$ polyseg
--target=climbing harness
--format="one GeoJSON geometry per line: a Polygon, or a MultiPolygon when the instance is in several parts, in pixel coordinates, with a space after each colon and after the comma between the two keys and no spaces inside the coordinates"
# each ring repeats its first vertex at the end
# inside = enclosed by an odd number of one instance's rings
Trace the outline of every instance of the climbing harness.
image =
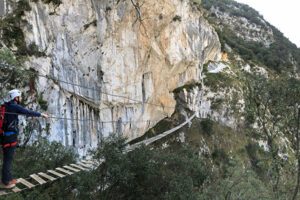
{"type": "Polygon", "coordinates": [[[3,145],[3,148],[16,146],[18,142],[16,141],[17,142],[10,143],[3,145]]]}

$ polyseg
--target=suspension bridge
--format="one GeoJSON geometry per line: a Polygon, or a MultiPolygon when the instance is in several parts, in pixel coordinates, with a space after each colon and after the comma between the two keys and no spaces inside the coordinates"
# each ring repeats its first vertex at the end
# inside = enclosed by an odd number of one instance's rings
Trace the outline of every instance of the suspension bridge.
{"type": "MultiPolygon", "coordinates": [[[[55,181],[62,178],[72,175],[81,171],[87,171],[92,170],[98,167],[104,160],[97,161],[93,160],[83,160],[79,162],[66,165],[52,169],[47,170],[47,172],[41,172],[32,174],[27,178],[21,178],[17,179],[17,182],[15,187],[11,189],[8,189],[0,191],[0,196],[7,195],[20,192],[31,189],[44,184],[55,181]]],[[[124,153],[128,153],[141,145],[149,145],[173,133],[183,127],[187,124],[191,124],[193,119],[196,117],[196,113],[195,113],[183,123],[169,130],[150,138],[129,146],[125,149],[124,153]]]]}
{"type": "MultiPolygon", "coordinates": [[[[94,169],[98,167],[104,160],[97,161],[93,160],[81,160],[76,163],[72,163],[67,165],[61,166],[54,169],[50,169],[45,172],[39,172],[30,175],[26,178],[18,178],[17,182],[15,187],[11,189],[0,190],[0,196],[16,193],[35,188],[36,187],[64,178],[83,171],[89,171],[94,169]]],[[[126,147],[123,153],[128,153],[143,144],[147,146],[173,133],[183,127],[187,124],[191,124],[191,121],[196,117],[197,111],[191,117],[187,118],[185,122],[169,130],[155,136],[151,138],[146,139],[142,141],[126,147]]],[[[56,79],[55,78],[39,74],[38,73],[22,69],[18,69],[12,66],[9,66],[4,64],[0,64],[0,67],[8,69],[17,70],[21,70],[27,73],[33,73],[38,76],[53,80],[53,81],[68,84],[75,86],[80,87],[87,89],[95,90],[95,88],[88,88],[88,87],[56,79]]],[[[162,106],[162,105],[146,102],[118,95],[101,92],[99,92],[106,95],[111,96],[122,98],[135,102],[146,104],[153,106],[161,107],[166,108],[176,108],[174,107],[162,106]]],[[[53,116],[48,117],[60,120],[70,120],[89,121],[93,119],[72,119],[61,117],[53,116]]],[[[140,120],[138,121],[134,121],[122,122],[125,123],[143,122],[145,121],[140,120]]],[[[112,123],[116,121],[96,121],[102,123],[112,123]]],[[[7,113],[10,114],[19,114],[17,113],[7,113]]],[[[150,122],[147,120],[146,122],[150,122]]]]}

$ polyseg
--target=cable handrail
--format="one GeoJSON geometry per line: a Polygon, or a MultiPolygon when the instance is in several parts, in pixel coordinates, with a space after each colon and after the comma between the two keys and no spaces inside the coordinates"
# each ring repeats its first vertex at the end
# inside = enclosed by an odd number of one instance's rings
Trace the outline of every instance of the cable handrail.
{"type": "Polygon", "coordinates": [[[59,82],[74,86],[78,87],[95,91],[99,92],[100,94],[104,94],[108,96],[116,97],[126,99],[137,103],[146,104],[159,107],[166,108],[174,109],[176,107],[166,106],[162,105],[164,104],[158,104],[146,102],[128,97],[124,96],[101,91],[98,90],[93,87],[93,88],[78,84],[69,82],[51,77],[46,75],[43,75],[37,72],[33,72],[25,69],[19,69],[14,66],[9,65],[1,63],[0,62],[0,67],[5,68],[11,70],[17,70],[35,75],[41,77],[51,80],[55,82],[59,82]]]}
{"type": "MultiPolygon", "coordinates": [[[[132,120],[127,121],[117,120],[105,121],[101,121],[93,119],[88,119],[72,118],[61,117],[53,116],[48,116],[48,118],[53,119],[65,120],[80,121],[89,121],[103,123],[117,123],[119,122],[127,124],[129,123],[144,122],[158,122],[158,120],[140,120],[130,121],[132,120]]],[[[33,116],[32,115],[19,113],[9,112],[5,112],[5,114],[14,115],[33,116]]]]}

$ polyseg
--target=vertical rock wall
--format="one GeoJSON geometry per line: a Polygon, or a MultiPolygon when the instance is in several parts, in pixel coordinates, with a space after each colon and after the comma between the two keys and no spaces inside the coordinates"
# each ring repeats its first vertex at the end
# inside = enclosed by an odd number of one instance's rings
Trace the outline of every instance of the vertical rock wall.
{"type": "Polygon", "coordinates": [[[82,155],[88,148],[97,146],[99,139],[113,132],[124,135],[131,139],[141,135],[159,120],[174,112],[175,102],[172,91],[176,88],[191,82],[198,82],[202,81],[201,72],[203,64],[210,60],[220,60],[220,45],[216,32],[202,16],[201,12],[187,0],[135,1],[127,0],[122,1],[94,0],[62,0],[62,4],[58,6],[52,4],[45,4],[40,1],[36,3],[30,2],[32,10],[26,14],[26,19],[29,23],[25,31],[27,44],[34,43],[48,56],[44,57],[31,57],[27,65],[36,69],[41,74],[53,77],[60,81],[55,81],[41,77],[37,80],[38,92],[44,92],[44,97],[48,102],[48,112],[53,116],[69,119],[52,119],[47,122],[42,121],[42,127],[49,123],[50,140],[59,140],[68,146],[74,146],[82,155]]]}
{"type": "Polygon", "coordinates": [[[0,16],[4,16],[5,14],[5,1],[4,0],[0,0],[0,16]]]}

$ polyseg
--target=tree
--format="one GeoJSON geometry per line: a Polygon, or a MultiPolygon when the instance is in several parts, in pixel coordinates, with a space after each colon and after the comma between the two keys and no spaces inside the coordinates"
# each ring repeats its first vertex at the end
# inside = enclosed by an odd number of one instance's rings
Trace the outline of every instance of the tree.
{"type": "Polygon", "coordinates": [[[271,191],[268,190],[264,184],[254,172],[249,165],[244,163],[237,159],[234,158],[230,160],[229,164],[226,168],[225,174],[223,174],[223,178],[219,177],[212,177],[204,188],[200,199],[223,199],[228,200],[233,199],[248,200],[265,199],[269,200],[273,199],[271,191]]]}
{"type": "Polygon", "coordinates": [[[282,113],[285,112],[285,97],[282,95],[285,89],[284,85],[280,84],[277,80],[268,80],[262,76],[258,76],[248,75],[248,78],[244,92],[245,96],[246,103],[245,112],[253,114],[254,118],[251,119],[251,123],[255,122],[254,123],[256,127],[254,131],[259,133],[260,137],[266,141],[268,146],[272,161],[270,166],[271,170],[267,173],[270,175],[273,188],[273,192],[276,194],[276,198],[278,199],[279,193],[278,187],[280,179],[281,165],[283,161],[281,157],[278,155],[280,151],[280,146],[276,143],[277,139],[281,136],[281,132],[279,128],[281,124],[283,118],[282,113]]]}
{"type": "Polygon", "coordinates": [[[275,78],[268,80],[262,77],[258,77],[252,76],[250,82],[249,80],[245,91],[246,103],[246,112],[254,114],[254,120],[251,121],[258,127],[254,130],[266,139],[270,152],[272,160],[273,172],[274,179],[273,185],[273,189],[278,199],[278,187],[280,179],[280,173],[284,162],[283,158],[278,155],[284,150],[280,147],[285,146],[277,141],[285,141],[281,138],[287,138],[288,140],[289,148],[291,148],[295,155],[289,155],[290,157],[294,156],[297,161],[297,183],[294,190],[292,200],[297,199],[297,195],[300,187],[300,149],[299,151],[300,139],[299,135],[300,127],[300,81],[294,78],[287,77],[275,78]]]}
{"type": "Polygon", "coordinates": [[[300,130],[300,81],[294,78],[288,78],[284,80],[283,84],[284,84],[286,89],[282,95],[286,98],[284,99],[285,107],[285,112],[282,113],[283,117],[283,121],[281,124],[281,130],[288,139],[291,144],[291,147],[295,153],[295,157],[297,161],[297,183],[294,190],[293,196],[292,200],[296,200],[300,185],[300,138],[299,134],[300,130]]]}
{"type": "Polygon", "coordinates": [[[183,199],[198,199],[202,185],[208,175],[197,151],[193,150],[190,146],[186,146],[178,150],[178,152],[173,152],[166,150],[152,150],[148,147],[144,146],[124,154],[125,144],[125,140],[114,137],[110,137],[94,152],[95,158],[99,160],[104,159],[105,161],[92,173],[93,183],[87,180],[88,186],[81,190],[78,198],[82,198],[89,196],[95,199],[183,199]],[[88,194],[85,192],[88,188],[89,191],[95,191],[88,194]]]}

